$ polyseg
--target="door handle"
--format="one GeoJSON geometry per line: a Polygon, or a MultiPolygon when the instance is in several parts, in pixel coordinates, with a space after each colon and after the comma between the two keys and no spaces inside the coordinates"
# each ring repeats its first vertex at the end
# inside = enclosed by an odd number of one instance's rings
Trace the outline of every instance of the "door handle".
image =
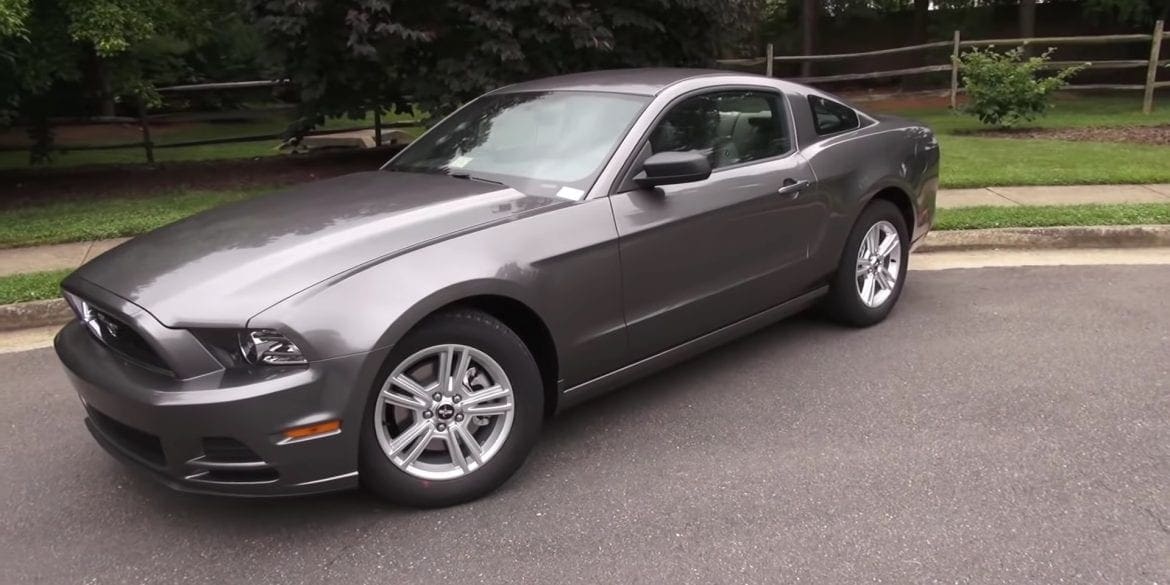
{"type": "Polygon", "coordinates": [[[784,196],[795,197],[811,184],[808,180],[803,180],[795,181],[791,179],[786,179],[781,187],[777,190],[777,194],[784,196]]]}

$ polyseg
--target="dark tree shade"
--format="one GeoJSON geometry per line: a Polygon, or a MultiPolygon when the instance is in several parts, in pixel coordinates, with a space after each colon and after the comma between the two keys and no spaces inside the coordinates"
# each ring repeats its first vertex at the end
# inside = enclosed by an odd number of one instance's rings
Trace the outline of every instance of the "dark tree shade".
{"type": "Polygon", "coordinates": [[[272,54],[301,90],[304,114],[294,134],[318,123],[323,115],[360,114],[373,108],[415,105],[427,112],[443,113],[486,90],[519,80],[573,71],[632,66],[710,64],[722,47],[743,35],[757,19],[760,0],[244,0],[272,54]]]}

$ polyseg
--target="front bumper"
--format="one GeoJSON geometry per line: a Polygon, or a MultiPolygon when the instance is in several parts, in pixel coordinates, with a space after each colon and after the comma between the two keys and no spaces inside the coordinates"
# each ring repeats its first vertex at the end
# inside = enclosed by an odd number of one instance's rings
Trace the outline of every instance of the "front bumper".
{"type": "Polygon", "coordinates": [[[120,459],[141,468],[173,488],[184,491],[245,496],[295,495],[354,488],[357,484],[358,431],[369,385],[360,379],[371,355],[363,354],[320,361],[301,368],[269,368],[251,371],[224,370],[182,380],[134,365],[96,340],[79,321],[72,321],[55,337],[55,349],[87,411],[86,425],[101,445],[120,459]],[[336,419],[343,421],[339,433],[297,442],[283,442],[282,429],[336,419]]]}

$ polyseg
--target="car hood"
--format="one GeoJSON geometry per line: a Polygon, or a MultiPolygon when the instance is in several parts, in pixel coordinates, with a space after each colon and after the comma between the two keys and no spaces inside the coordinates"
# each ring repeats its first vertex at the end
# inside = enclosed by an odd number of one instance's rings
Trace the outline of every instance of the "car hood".
{"type": "Polygon", "coordinates": [[[253,315],[316,283],[361,264],[465,230],[512,218],[521,213],[568,202],[562,199],[530,196],[500,185],[439,175],[377,171],[360,173],[302,185],[280,192],[219,207],[138,237],[102,255],[77,270],[69,279],[82,278],[142,306],[166,326],[241,326],[253,315]]]}

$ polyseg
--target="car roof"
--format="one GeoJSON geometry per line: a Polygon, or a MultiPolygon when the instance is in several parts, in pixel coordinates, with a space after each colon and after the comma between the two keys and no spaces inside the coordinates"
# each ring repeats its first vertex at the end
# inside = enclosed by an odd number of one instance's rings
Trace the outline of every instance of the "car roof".
{"type": "Polygon", "coordinates": [[[536,91],[594,91],[652,96],[656,95],[664,89],[681,81],[698,77],[719,76],[755,76],[727,70],[672,68],[641,68],[594,71],[557,76],[518,83],[500,89],[492,93],[506,93],[536,91]]]}

